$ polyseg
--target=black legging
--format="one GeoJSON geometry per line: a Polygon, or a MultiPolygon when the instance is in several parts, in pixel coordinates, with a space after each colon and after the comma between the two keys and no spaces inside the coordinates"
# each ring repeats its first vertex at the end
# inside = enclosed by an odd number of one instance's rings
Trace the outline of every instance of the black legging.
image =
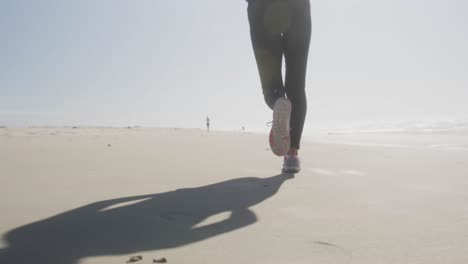
{"type": "Polygon", "coordinates": [[[305,89],[306,70],[311,33],[311,20],[309,0],[248,0],[248,14],[252,44],[259,71],[265,101],[271,109],[277,98],[286,96],[292,102],[292,109],[290,125],[291,147],[299,149],[307,108],[305,89]],[[286,66],[285,82],[283,86],[282,69],[282,60],[284,54],[286,66]]]}

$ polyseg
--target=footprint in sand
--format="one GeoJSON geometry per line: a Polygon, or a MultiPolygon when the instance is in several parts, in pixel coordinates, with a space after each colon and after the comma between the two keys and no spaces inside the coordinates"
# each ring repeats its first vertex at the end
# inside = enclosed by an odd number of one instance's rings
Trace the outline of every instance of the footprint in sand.
{"type": "Polygon", "coordinates": [[[320,241],[311,241],[312,244],[315,245],[313,251],[314,260],[318,263],[350,263],[352,260],[352,252],[348,251],[342,247],[331,243],[320,241]]]}

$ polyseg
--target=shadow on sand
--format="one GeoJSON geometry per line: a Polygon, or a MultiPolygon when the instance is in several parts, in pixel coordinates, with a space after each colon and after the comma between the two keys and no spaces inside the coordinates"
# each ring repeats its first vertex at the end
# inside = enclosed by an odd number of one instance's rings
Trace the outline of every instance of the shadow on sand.
{"type": "Polygon", "coordinates": [[[86,257],[128,254],[142,251],[172,248],[196,242],[250,225],[257,221],[256,214],[248,208],[267,199],[276,193],[285,180],[293,178],[293,175],[283,174],[265,178],[241,178],[195,188],[189,188],[163,193],[120,198],[92,203],[12,230],[3,236],[9,247],[0,250],[0,263],[73,264],[86,257]],[[218,222],[198,227],[196,225],[209,217],[224,212],[230,212],[230,217],[218,222]]]}

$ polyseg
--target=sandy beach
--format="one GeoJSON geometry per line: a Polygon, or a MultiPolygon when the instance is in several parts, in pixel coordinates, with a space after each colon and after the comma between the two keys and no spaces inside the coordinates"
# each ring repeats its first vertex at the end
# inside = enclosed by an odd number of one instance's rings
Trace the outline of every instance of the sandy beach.
{"type": "Polygon", "coordinates": [[[459,150],[344,145],[303,142],[301,153],[303,170],[295,175],[280,174],[282,160],[270,152],[266,135],[235,132],[207,132],[195,129],[118,128],[43,128],[13,129],[1,128],[0,136],[0,263],[70,264],[125,263],[133,256],[143,257],[137,263],[152,263],[163,258],[169,263],[350,263],[362,264],[393,263],[468,263],[468,152],[459,150]]]}

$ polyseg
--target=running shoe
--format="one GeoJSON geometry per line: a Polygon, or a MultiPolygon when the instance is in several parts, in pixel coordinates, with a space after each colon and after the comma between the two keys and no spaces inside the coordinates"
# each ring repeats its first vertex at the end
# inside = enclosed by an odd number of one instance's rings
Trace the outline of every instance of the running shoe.
{"type": "Polygon", "coordinates": [[[269,139],[270,147],[273,153],[278,156],[283,156],[287,154],[289,150],[290,146],[290,125],[291,105],[290,101],[286,98],[282,97],[277,99],[274,105],[273,112],[273,116],[272,127],[270,131],[269,139]]]}
{"type": "Polygon", "coordinates": [[[283,168],[283,172],[286,173],[298,173],[301,169],[300,163],[302,163],[297,155],[286,155],[284,158],[283,168]]]}

